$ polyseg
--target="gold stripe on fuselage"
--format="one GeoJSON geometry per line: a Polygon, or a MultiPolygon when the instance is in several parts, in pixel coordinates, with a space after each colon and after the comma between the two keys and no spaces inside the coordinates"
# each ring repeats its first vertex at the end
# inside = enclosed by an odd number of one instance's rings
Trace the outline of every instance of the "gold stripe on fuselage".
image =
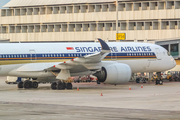
{"type": "MultiPolygon", "coordinates": [[[[41,63],[56,62],[62,62],[70,60],[71,59],[48,59],[50,60],[47,59],[45,60],[2,60],[0,61],[0,65],[5,65],[14,64],[18,64],[33,63],[41,63]]],[[[116,58],[118,59],[114,58],[110,59],[111,58],[106,58],[102,60],[105,61],[109,61],[114,60],[112,61],[117,60],[137,60],[140,59],[138,60],[144,59],[142,60],[147,59],[157,59],[155,58],[116,58]]]]}

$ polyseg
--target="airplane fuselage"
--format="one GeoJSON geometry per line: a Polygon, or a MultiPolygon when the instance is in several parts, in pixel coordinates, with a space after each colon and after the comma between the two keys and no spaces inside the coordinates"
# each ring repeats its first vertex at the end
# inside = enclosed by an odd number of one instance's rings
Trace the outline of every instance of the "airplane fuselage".
{"type": "MultiPolygon", "coordinates": [[[[89,43],[80,42],[78,43],[8,43],[0,44],[0,76],[14,76],[29,77],[25,74],[30,74],[34,77],[41,75],[44,77],[48,77],[53,76],[52,73],[44,73],[44,71],[32,72],[25,73],[27,72],[17,74],[17,69],[25,64],[29,64],[34,70],[38,66],[48,67],[68,60],[83,56],[100,52],[101,51],[101,47],[99,43],[93,43],[89,42],[89,43]]],[[[165,71],[173,68],[176,64],[172,56],[168,55],[167,50],[157,45],[145,43],[140,43],[118,42],[110,42],[106,44],[108,44],[112,52],[106,56],[102,62],[102,64],[108,64],[109,61],[115,61],[120,63],[124,63],[130,66],[133,73],[142,72],[156,72],[165,71]]],[[[91,74],[90,70],[87,74],[91,74]]],[[[77,72],[71,72],[75,74],[77,72]]]]}

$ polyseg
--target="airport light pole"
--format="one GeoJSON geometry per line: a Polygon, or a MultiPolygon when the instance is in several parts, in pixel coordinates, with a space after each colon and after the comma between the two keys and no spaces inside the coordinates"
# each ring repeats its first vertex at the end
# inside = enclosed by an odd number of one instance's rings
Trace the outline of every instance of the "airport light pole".
{"type": "Polygon", "coordinates": [[[118,0],[116,0],[116,36],[118,32],[118,0]]]}

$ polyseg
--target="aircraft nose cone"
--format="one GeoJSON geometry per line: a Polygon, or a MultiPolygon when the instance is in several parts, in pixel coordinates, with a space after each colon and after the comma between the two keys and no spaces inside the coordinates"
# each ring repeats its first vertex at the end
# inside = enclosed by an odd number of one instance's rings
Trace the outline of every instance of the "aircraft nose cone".
{"type": "Polygon", "coordinates": [[[176,61],[174,59],[173,61],[173,65],[175,68],[176,64],[176,61]]]}
{"type": "Polygon", "coordinates": [[[173,69],[176,65],[176,62],[172,56],[171,61],[171,65],[173,69]]]}

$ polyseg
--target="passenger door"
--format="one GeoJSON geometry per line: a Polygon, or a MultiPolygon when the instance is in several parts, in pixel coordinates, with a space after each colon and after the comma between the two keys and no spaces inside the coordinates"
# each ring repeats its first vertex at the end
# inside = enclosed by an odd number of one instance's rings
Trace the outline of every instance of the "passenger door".
{"type": "Polygon", "coordinates": [[[37,60],[36,51],[33,49],[29,50],[30,52],[30,59],[33,63],[34,62],[37,60]]]}
{"type": "Polygon", "coordinates": [[[159,49],[160,48],[155,48],[156,54],[157,59],[160,60],[162,59],[161,53],[159,49]]]}

